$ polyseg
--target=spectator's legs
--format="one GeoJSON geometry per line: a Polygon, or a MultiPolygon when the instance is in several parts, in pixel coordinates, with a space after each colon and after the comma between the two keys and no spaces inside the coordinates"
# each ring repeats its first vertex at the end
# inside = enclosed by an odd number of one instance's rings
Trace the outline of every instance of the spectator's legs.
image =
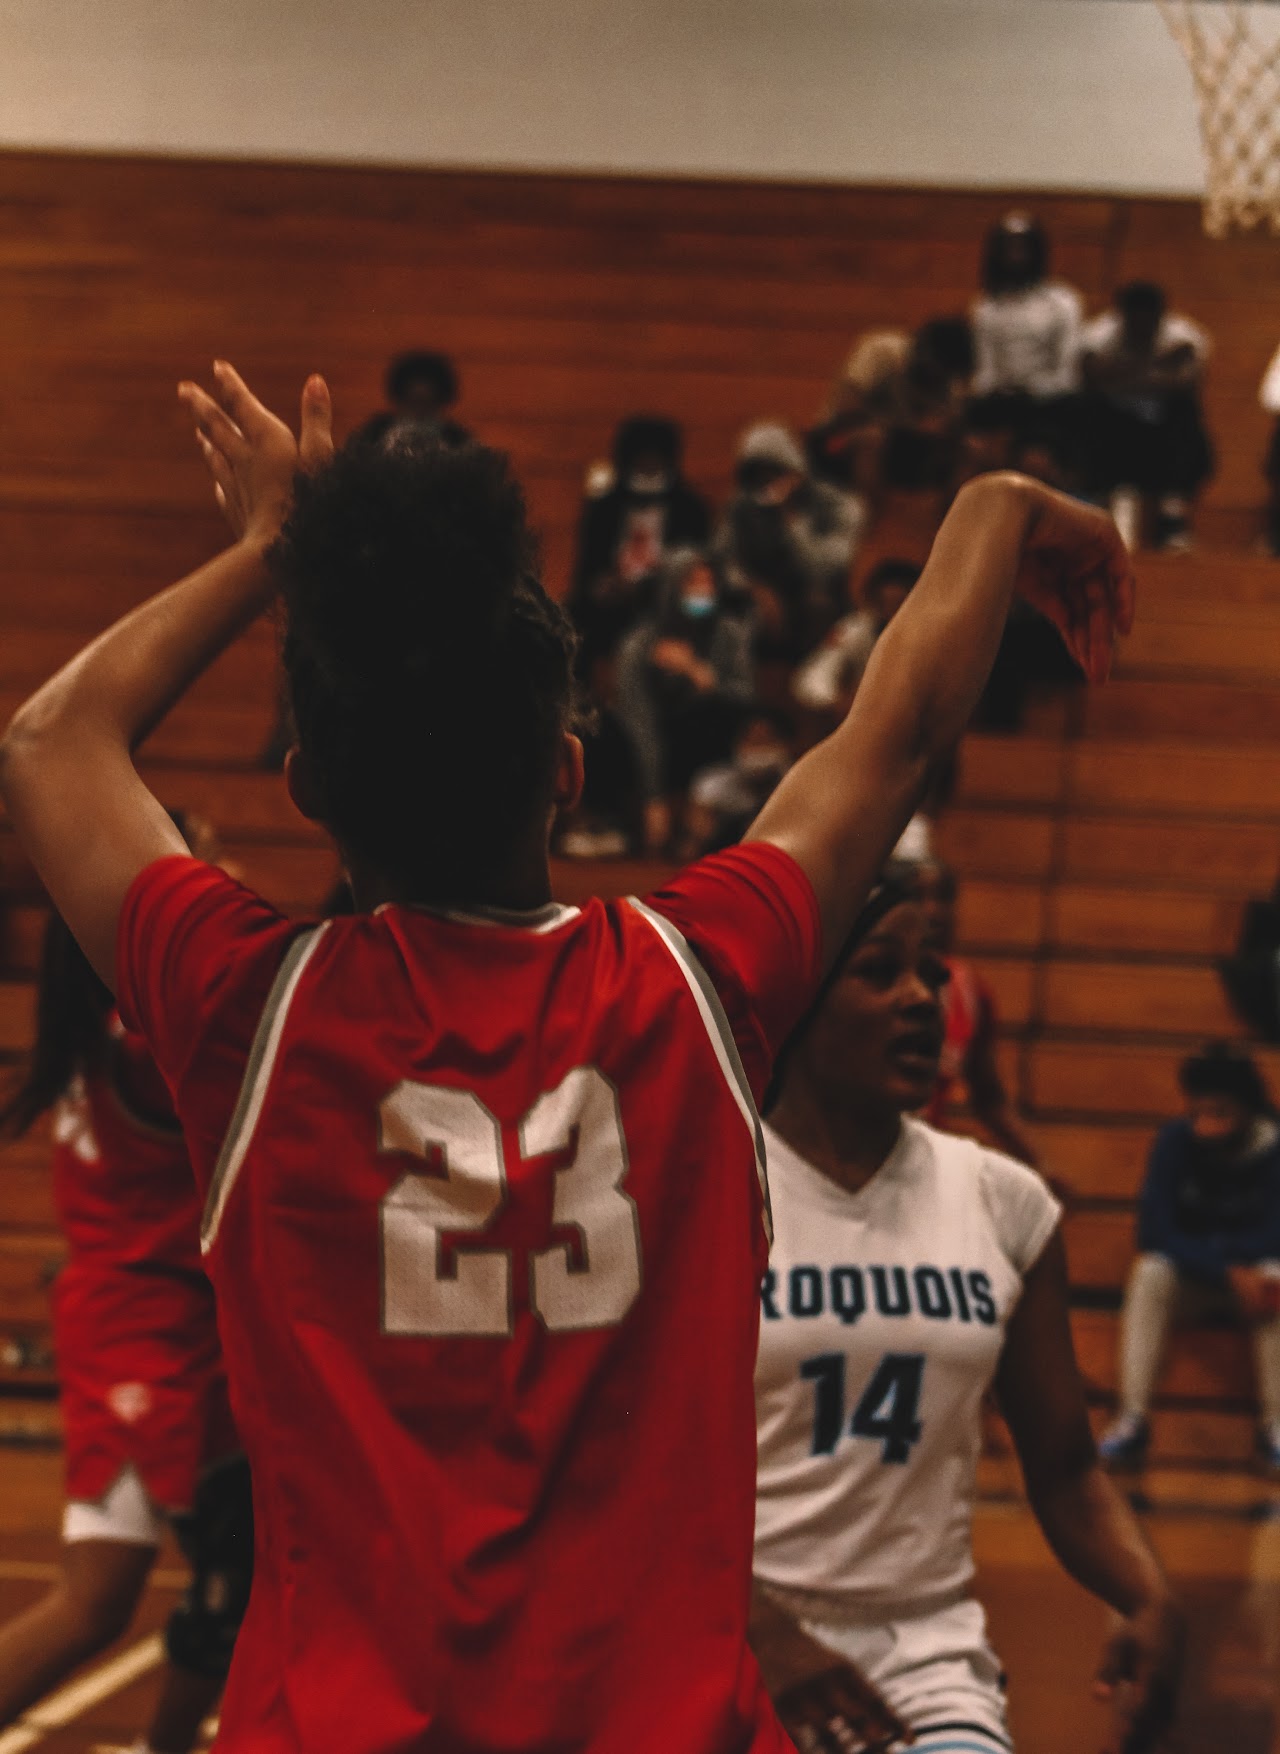
{"type": "Polygon", "coordinates": [[[1086,464],[1084,475],[1087,492],[1100,502],[1108,504],[1127,547],[1132,551],[1141,546],[1143,517],[1142,493],[1148,472],[1146,454],[1150,437],[1144,422],[1103,395],[1092,395],[1083,400],[1080,418],[1086,464]]]}
{"type": "Polygon", "coordinates": [[[1145,1421],[1154,1393],[1169,1328],[1176,1312],[1179,1296],[1179,1278],[1174,1264],[1164,1256],[1144,1253],[1135,1260],[1127,1286],[1121,1324],[1120,1363],[1120,1405],[1122,1411],[1145,1421]]]}
{"type": "Polygon", "coordinates": [[[1171,396],[1154,427],[1151,489],[1158,495],[1156,545],[1166,549],[1181,549],[1189,546],[1189,519],[1193,499],[1213,471],[1213,451],[1195,394],[1171,396]]]}
{"type": "Polygon", "coordinates": [[[1168,1330],[1184,1293],[1174,1264],[1164,1256],[1144,1253],[1135,1260],[1128,1281],[1121,1321],[1118,1413],[1098,1440],[1098,1452],[1104,1464],[1117,1467],[1135,1465],[1144,1459],[1150,1437],[1148,1415],[1162,1361],[1168,1330]]]}

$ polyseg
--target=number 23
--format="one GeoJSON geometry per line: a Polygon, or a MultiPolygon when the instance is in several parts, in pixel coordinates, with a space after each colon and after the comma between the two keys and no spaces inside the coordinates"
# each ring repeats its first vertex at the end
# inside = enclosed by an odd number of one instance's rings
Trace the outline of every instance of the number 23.
{"type": "MultiPolygon", "coordinates": [[[[379,1149],[439,1162],[444,1175],[407,1171],[381,1200],[382,1326],[387,1334],[407,1336],[507,1336],[514,1328],[512,1251],[501,1248],[454,1248],[452,1275],[443,1272],[443,1235],[484,1232],[507,1203],[507,1180],[499,1121],[472,1092],[404,1081],[383,1098],[379,1111],[379,1149]]],[[[595,1067],[577,1067],[533,1105],[519,1127],[522,1160],[575,1148],[572,1162],[555,1172],[552,1225],[577,1230],[583,1265],[574,1265],[566,1242],[529,1253],[530,1305],[551,1332],[573,1331],[618,1325],[637,1298],[641,1283],[641,1248],[637,1207],[622,1187],[629,1166],[615,1089],[595,1067]]]]}

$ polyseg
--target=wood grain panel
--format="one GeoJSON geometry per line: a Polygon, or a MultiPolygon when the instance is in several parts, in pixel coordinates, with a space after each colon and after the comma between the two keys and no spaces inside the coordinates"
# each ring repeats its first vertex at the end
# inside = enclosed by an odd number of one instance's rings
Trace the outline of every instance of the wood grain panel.
{"type": "Polygon", "coordinates": [[[1128,963],[1089,963],[1051,962],[1046,971],[1043,1005],[1038,1017],[1048,1029],[1087,1030],[1097,1035],[1124,1034],[1152,1038],[1167,1035],[1231,1035],[1238,1027],[1224,997],[1219,979],[1213,969],[1128,963]]]}

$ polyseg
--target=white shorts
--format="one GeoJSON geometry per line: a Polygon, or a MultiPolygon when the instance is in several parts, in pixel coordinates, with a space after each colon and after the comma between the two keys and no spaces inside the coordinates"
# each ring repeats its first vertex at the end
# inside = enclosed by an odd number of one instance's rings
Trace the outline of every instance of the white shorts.
{"type": "Polygon", "coordinates": [[[159,1547],[167,1527],[167,1519],[151,1498],[136,1468],[129,1462],[106,1493],[98,1501],[71,1500],[65,1505],[62,1532],[64,1543],[95,1540],[159,1547]]]}
{"type": "Polygon", "coordinates": [[[852,1662],[916,1734],[912,1754],[1011,1754],[1002,1667],[986,1636],[986,1615],[979,1601],[968,1599],[917,1616],[857,1624],[803,1618],[802,1627],[813,1639],[852,1662]]]}

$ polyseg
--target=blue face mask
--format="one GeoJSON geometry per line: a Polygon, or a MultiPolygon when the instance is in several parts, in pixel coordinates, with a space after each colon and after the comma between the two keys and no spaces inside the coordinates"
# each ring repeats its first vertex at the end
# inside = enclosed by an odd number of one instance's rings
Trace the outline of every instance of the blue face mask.
{"type": "Polygon", "coordinates": [[[690,618],[699,620],[707,618],[715,613],[717,606],[715,598],[708,596],[697,596],[683,599],[681,607],[684,614],[690,618]]]}

